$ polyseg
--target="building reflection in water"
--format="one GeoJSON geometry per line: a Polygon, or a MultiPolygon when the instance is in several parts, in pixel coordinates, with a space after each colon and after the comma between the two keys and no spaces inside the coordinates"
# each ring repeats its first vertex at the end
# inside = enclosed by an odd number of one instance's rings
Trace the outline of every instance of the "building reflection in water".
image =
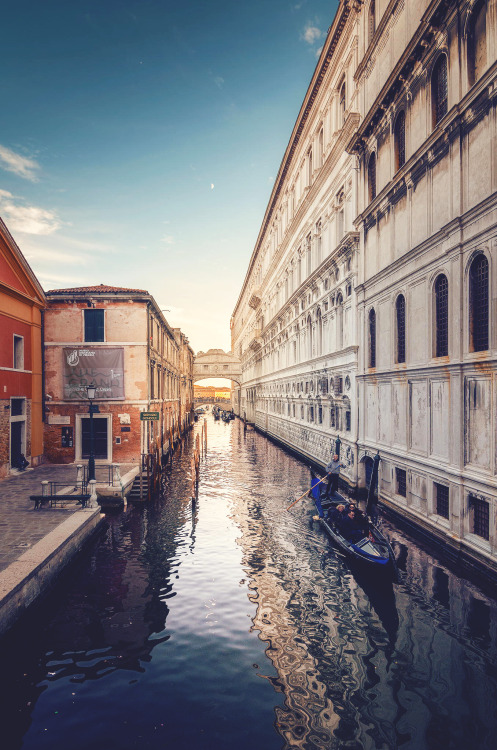
{"type": "Polygon", "coordinates": [[[485,738],[481,747],[491,747],[492,729],[496,727],[497,606],[494,598],[486,596],[476,585],[449,570],[398,529],[383,521],[384,532],[395,542],[400,572],[400,583],[382,586],[355,572],[329,548],[320,528],[303,520],[313,513],[307,498],[295,514],[284,510],[291,497],[291,484],[298,488],[301,478],[292,458],[268,442],[259,448],[259,439],[247,432],[247,450],[251,451],[259,487],[274,487],[274,466],[278,466],[280,489],[239,499],[233,514],[242,532],[243,561],[250,581],[251,598],[258,607],[252,624],[267,645],[266,652],[278,672],[274,687],[285,694],[285,707],[277,707],[275,725],[289,748],[326,748],[343,746],[385,748],[464,747],[473,735],[485,738]],[[482,680],[491,665],[492,680],[482,680]]]}

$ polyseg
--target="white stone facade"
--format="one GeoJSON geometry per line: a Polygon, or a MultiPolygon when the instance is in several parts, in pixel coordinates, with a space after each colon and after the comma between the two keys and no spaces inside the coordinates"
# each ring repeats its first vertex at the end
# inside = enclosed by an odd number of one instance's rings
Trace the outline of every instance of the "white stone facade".
{"type": "Polygon", "coordinates": [[[355,224],[362,238],[357,293],[360,339],[358,382],[359,400],[359,458],[381,451],[380,491],[384,500],[407,516],[483,560],[497,557],[496,360],[497,326],[497,110],[497,2],[397,2],[395,13],[379,23],[356,74],[362,122],[347,149],[359,156],[361,170],[359,212],[355,224]],[[402,50],[399,39],[408,40],[402,50]]]}
{"type": "Polygon", "coordinates": [[[358,17],[349,4],[342,3],[332,26],[285,153],[232,321],[232,349],[242,362],[242,385],[235,394],[234,402],[241,416],[303,455],[326,464],[339,436],[342,442],[342,456],[347,467],[342,474],[352,486],[357,480],[357,432],[358,420],[356,385],[358,338],[355,291],[358,269],[358,235],[352,223],[357,213],[357,157],[346,152],[345,147],[359,124],[353,76],[358,62],[358,17]]]}
{"type": "Polygon", "coordinates": [[[497,0],[368,1],[341,2],[305,98],[277,178],[232,321],[233,351],[243,362],[239,412],[263,430],[317,462],[326,462],[338,435],[348,467],[342,475],[353,486],[365,486],[370,458],[380,450],[380,494],[387,504],[474,558],[497,566],[497,0]]]}

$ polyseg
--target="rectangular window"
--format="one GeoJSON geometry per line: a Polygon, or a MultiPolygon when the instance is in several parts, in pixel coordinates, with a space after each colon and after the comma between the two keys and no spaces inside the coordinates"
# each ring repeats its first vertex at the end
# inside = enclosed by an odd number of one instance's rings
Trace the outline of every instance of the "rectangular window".
{"type": "Polygon", "coordinates": [[[470,495],[469,500],[473,510],[473,533],[489,541],[489,506],[488,502],[474,496],[470,495]]]}
{"type": "Polygon", "coordinates": [[[319,424],[322,424],[323,418],[323,411],[321,406],[319,406],[318,409],[318,418],[317,420],[319,424]]]}
{"type": "Polygon", "coordinates": [[[346,411],[345,414],[345,427],[346,431],[350,431],[351,429],[351,413],[350,411],[346,411]]]}
{"type": "Polygon", "coordinates": [[[19,370],[24,370],[24,338],[20,336],[14,334],[13,341],[13,365],[14,369],[19,370]]]}
{"type": "Polygon", "coordinates": [[[13,398],[11,401],[11,416],[20,416],[24,414],[24,409],[25,399],[13,398]]]}
{"type": "Polygon", "coordinates": [[[396,474],[397,494],[406,497],[406,471],[399,468],[395,468],[396,474]]]}
{"type": "Polygon", "coordinates": [[[102,342],[105,340],[104,335],[104,309],[89,309],[84,311],[84,338],[85,342],[102,342]]]}
{"type": "Polygon", "coordinates": [[[310,406],[312,407],[309,407],[309,422],[314,422],[314,407],[310,406]]]}
{"type": "Polygon", "coordinates": [[[436,494],[436,514],[449,520],[449,489],[447,486],[436,483],[434,483],[436,494]]]}
{"type": "Polygon", "coordinates": [[[332,407],[330,410],[330,427],[335,427],[335,407],[332,407]]]}

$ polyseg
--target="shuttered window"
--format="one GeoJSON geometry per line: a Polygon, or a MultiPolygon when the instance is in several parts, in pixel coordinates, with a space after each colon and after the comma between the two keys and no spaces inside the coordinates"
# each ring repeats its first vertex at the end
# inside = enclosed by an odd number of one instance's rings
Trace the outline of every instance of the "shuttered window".
{"type": "Polygon", "coordinates": [[[448,282],[447,278],[444,274],[440,274],[435,281],[435,306],[436,328],[436,357],[448,356],[448,282]]]}
{"type": "Polygon", "coordinates": [[[470,345],[471,351],[484,351],[488,349],[489,343],[489,272],[487,259],[484,255],[480,254],[473,261],[470,268],[469,281],[470,287],[469,292],[470,314],[469,326],[470,332],[470,345]]]}
{"type": "Polygon", "coordinates": [[[105,340],[104,335],[104,310],[100,309],[89,309],[84,311],[84,338],[85,342],[102,342],[105,340]]]}
{"type": "Polygon", "coordinates": [[[448,91],[447,68],[447,59],[444,53],[439,58],[435,66],[432,77],[432,86],[433,124],[435,125],[444,117],[448,110],[448,91]]]}
{"type": "Polygon", "coordinates": [[[398,116],[395,125],[395,131],[394,135],[395,139],[395,151],[396,171],[404,165],[406,160],[406,121],[405,112],[401,111],[398,116]]]}

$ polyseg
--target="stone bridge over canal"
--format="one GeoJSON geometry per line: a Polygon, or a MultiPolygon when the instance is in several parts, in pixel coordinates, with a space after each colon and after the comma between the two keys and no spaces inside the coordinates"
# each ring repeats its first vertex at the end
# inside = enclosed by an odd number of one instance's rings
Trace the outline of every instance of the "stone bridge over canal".
{"type": "Polygon", "coordinates": [[[241,384],[241,363],[239,359],[230,352],[225,352],[221,349],[210,349],[206,352],[198,352],[194,359],[193,372],[193,383],[206,378],[225,378],[241,384]]]}

